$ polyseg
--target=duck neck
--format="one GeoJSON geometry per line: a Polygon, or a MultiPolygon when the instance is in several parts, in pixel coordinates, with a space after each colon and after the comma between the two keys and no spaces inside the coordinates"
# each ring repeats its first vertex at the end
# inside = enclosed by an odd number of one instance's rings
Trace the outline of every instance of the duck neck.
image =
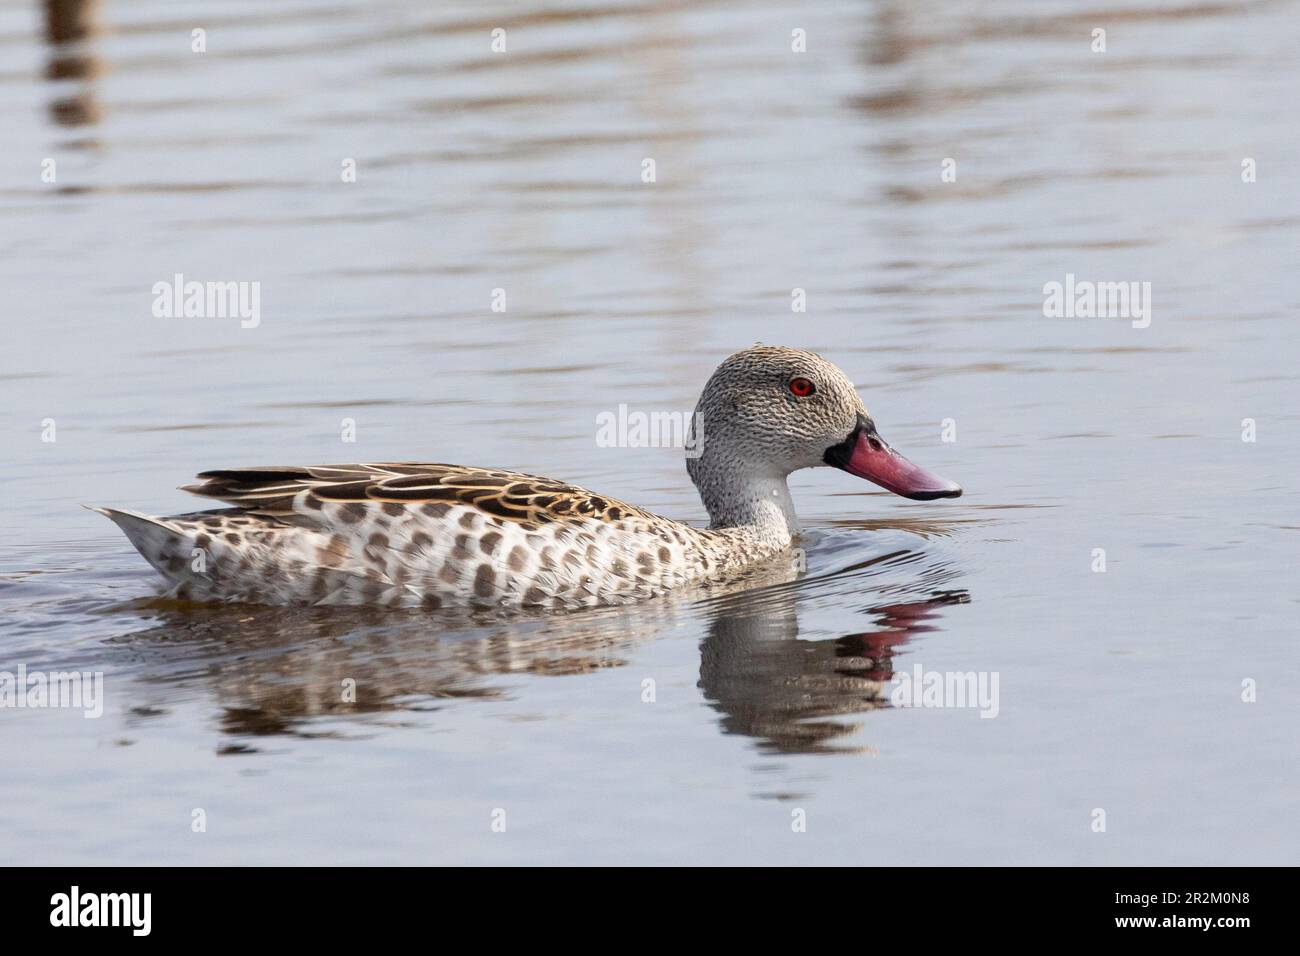
{"type": "Polygon", "coordinates": [[[728,468],[715,467],[706,456],[688,460],[688,469],[710,517],[712,529],[744,529],[756,536],[761,546],[774,551],[788,547],[799,526],[785,476],[768,471],[756,470],[732,462],[728,468]]]}

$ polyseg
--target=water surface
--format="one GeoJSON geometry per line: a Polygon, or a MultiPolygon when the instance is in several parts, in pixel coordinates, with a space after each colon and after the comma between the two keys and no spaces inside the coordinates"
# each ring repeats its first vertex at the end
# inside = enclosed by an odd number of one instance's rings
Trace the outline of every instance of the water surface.
{"type": "Polygon", "coordinates": [[[106,713],[0,709],[0,861],[11,863],[1297,863],[1296,495],[1300,429],[1296,355],[1300,13],[1295,3],[666,3],[428,4],[11,2],[0,5],[0,285],[6,305],[0,410],[3,437],[0,668],[103,671],[106,713]],[[777,561],[737,587],[614,610],[534,617],[201,607],[157,601],[158,581],[114,527],[79,502],[167,513],[195,507],[176,487],[208,467],[350,460],[446,460],[553,475],[695,523],[704,518],[676,449],[599,447],[595,416],[618,407],[686,412],[722,357],[757,340],[817,349],[849,372],[890,442],[967,489],[959,501],[908,503],[835,471],[796,476],[806,566],[777,561]],[[261,321],[155,318],[151,287],[175,276],[261,283],[261,321]],[[1066,277],[1152,283],[1152,321],[1044,318],[1043,285],[1066,277]],[[914,669],[999,674],[999,714],[890,706],[891,682],[914,669]],[[807,53],[791,53],[791,30],[806,30],[807,53]]]}

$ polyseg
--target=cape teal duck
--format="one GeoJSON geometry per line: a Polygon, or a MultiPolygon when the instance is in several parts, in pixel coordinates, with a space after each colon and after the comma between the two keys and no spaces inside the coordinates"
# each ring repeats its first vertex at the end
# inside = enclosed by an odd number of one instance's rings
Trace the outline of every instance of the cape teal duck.
{"type": "Polygon", "coordinates": [[[708,529],[697,528],[564,482],[501,470],[412,462],[208,470],[183,489],[234,507],[162,518],[111,508],[94,509],[114,520],[147,561],[174,585],[170,595],[187,600],[307,605],[360,604],[431,608],[470,605],[565,608],[630,602],[737,569],[787,549],[799,527],[786,479],[795,470],[831,465],[905,497],[922,500],[960,496],[961,487],[915,466],[884,443],[852,383],[837,367],[812,352],[759,344],[728,357],[709,378],[694,415],[687,468],[711,519],[708,529]]]}

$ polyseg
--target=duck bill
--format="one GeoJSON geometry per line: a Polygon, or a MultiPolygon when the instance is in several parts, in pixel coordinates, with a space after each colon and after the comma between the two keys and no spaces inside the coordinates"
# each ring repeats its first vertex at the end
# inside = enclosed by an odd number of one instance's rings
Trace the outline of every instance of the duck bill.
{"type": "Polygon", "coordinates": [[[842,443],[829,449],[825,455],[826,462],[851,474],[871,481],[893,493],[914,500],[930,500],[941,498],[959,497],[963,492],[960,486],[913,463],[893,449],[877,435],[873,423],[863,420],[851,435],[842,443]]]}

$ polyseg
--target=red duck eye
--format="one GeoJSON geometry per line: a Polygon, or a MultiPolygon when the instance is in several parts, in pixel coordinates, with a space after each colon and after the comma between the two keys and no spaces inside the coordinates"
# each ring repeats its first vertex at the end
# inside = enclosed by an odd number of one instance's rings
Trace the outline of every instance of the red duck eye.
{"type": "Polygon", "coordinates": [[[812,381],[804,377],[796,377],[790,381],[789,388],[792,394],[799,397],[807,397],[815,393],[815,387],[812,381]]]}

